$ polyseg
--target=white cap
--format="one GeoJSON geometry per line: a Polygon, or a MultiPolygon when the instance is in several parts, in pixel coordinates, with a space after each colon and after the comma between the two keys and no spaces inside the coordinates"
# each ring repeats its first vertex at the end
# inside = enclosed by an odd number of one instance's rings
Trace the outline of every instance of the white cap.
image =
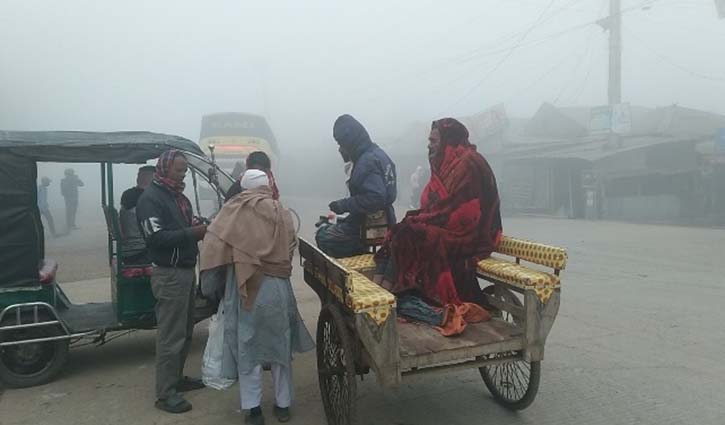
{"type": "Polygon", "coordinates": [[[257,188],[263,186],[269,186],[269,179],[267,175],[264,171],[254,169],[250,169],[245,172],[241,179],[240,185],[244,189],[249,190],[257,188]]]}

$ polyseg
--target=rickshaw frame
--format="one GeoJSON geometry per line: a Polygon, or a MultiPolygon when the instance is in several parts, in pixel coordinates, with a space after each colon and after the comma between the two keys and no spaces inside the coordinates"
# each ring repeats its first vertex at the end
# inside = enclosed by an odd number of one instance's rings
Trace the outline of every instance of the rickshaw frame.
{"type": "MultiPolygon", "coordinates": [[[[200,213],[197,182],[197,173],[215,190],[219,206],[233,179],[206,157],[194,142],[175,136],[144,132],[104,133],[69,132],[0,132],[0,155],[5,152],[15,155],[26,150],[35,153],[27,155],[27,162],[54,162],[99,163],[101,172],[101,205],[106,219],[108,238],[108,265],[111,269],[112,302],[102,303],[104,320],[82,326],[72,326],[58,309],[64,307],[69,315],[72,307],[90,307],[86,314],[93,314],[94,304],[72,304],[54,278],[48,283],[42,283],[39,279],[32,284],[6,287],[0,281],[0,363],[4,363],[3,349],[20,350],[19,346],[37,344],[33,347],[55,347],[56,352],[60,350],[60,364],[65,361],[69,347],[88,340],[87,344],[103,345],[109,332],[155,329],[154,298],[151,292],[149,275],[128,277],[123,274],[126,267],[121,259],[123,251],[120,235],[120,226],[115,208],[113,170],[113,164],[139,164],[156,158],[163,150],[176,149],[181,150],[189,163],[196,197],[196,210],[200,213]],[[112,142],[93,144],[90,154],[102,151],[105,145],[109,150],[121,152],[118,140],[132,138],[139,149],[148,149],[147,155],[124,157],[117,159],[105,157],[100,161],[76,160],[61,161],[64,144],[70,149],[78,148],[78,140],[87,143],[95,137],[112,142]],[[34,145],[35,137],[46,138],[58,135],[63,141],[51,151],[50,157],[57,159],[43,160],[42,143],[34,145]],[[12,336],[24,332],[40,335],[17,339],[12,336]],[[150,139],[148,145],[137,140],[150,139]],[[12,334],[9,340],[4,338],[7,333],[12,334]]],[[[20,378],[7,384],[18,387],[35,385],[50,380],[63,364],[54,366],[52,373],[42,368],[43,375],[24,381],[20,378]]],[[[195,321],[200,321],[212,314],[211,307],[207,306],[195,306],[195,321]]],[[[42,228],[38,213],[33,216],[33,224],[42,228]]],[[[0,372],[5,372],[5,364],[0,364],[0,372]]],[[[201,300],[197,283],[197,301],[201,300]]],[[[32,205],[34,213],[38,212],[37,205],[32,205]]],[[[37,168],[32,172],[37,179],[37,168]]],[[[144,270],[150,270],[150,265],[145,265],[144,270]]]]}

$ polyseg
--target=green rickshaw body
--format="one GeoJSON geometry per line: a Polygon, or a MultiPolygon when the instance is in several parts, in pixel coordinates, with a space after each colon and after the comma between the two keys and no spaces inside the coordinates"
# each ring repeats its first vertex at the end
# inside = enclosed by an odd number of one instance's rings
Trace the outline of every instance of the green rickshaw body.
{"type": "MultiPolygon", "coordinates": [[[[90,340],[102,344],[108,331],[155,328],[155,302],[150,281],[152,266],[148,264],[130,266],[122,264],[121,234],[118,213],[114,206],[113,164],[143,164],[158,157],[164,150],[175,149],[183,151],[189,162],[196,191],[197,175],[207,181],[217,193],[219,207],[224,195],[233,182],[232,178],[207,159],[195,142],[177,136],[146,132],[18,132],[0,131],[0,380],[12,387],[26,387],[48,382],[61,370],[71,343],[90,340]],[[110,270],[112,302],[108,303],[73,304],[55,280],[55,269],[44,255],[44,232],[37,203],[37,162],[86,163],[100,163],[101,181],[101,204],[106,221],[108,237],[108,265],[110,270]],[[16,347],[29,344],[40,347],[42,352],[52,351],[50,360],[34,369],[27,370],[28,359],[21,359],[25,369],[14,368],[13,360],[25,352],[16,347]]],[[[203,299],[198,299],[195,314],[197,321],[214,313],[203,299]]]]}

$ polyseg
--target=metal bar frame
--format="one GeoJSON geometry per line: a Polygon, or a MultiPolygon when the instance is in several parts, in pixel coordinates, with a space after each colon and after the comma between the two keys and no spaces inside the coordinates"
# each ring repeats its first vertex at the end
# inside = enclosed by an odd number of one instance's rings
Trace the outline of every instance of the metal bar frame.
{"type": "Polygon", "coordinates": [[[0,323],[2,323],[8,313],[14,312],[16,316],[14,325],[0,326],[0,335],[5,331],[43,327],[60,327],[65,334],[56,336],[15,341],[9,341],[5,342],[0,339],[0,347],[19,345],[70,339],[83,338],[99,334],[99,331],[94,331],[79,333],[72,333],[60,318],[55,308],[49,304],[44,302],[32,302],[11,305],[0,311],[0,323]],[[33,322],[27,323],[22,323],[22,314],[24,309],[26,310],[32,308],[33,316],[33,322]],[[40,321],[39,314],[41,307],[52,316],[51,320],[40,321]]]}
{"type": "Polygon", "coordinates": [[[433,374],[459,370],[463,370],[513,362],[514,361],[520,361],[524,359],[523,355],[520,352],[515,355],[510,357],[502,358],[488,359],[481,357],[462,362],[438,365],[408,370],[402,372],[402,377],[405,378],[414,375],[433,374]]]}

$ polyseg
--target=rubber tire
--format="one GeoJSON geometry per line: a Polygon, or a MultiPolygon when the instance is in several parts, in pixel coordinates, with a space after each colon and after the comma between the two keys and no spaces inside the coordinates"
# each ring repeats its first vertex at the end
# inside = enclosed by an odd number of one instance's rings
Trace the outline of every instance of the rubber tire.
{"type": "Polygon", "coordinates": [[[62,369],[68,359],[69,349],[69,340],[58,340],[37,344],[45,344],[47,348],[54,351],[51,359],[47,362],[45,367],[38,372],[26,375],[16,373],[7,367],[3,360],[3,351],[7,348],[0,348],[0,380],[6,385],[11,388],[26,388],[44,384],[53,380],[62,369]]]}
{"type": "MultiPolygon", "coordinates": [[[[479,368],[480,375],[483,379],[486,386],[496,401],[496,402],[510,410],[523,410],[532,404],[537,394],[540,382],[540,370],[541,366],[539,361],[534,362],[524,362],[530,367],[530,375],[528,387],[522,398],[516,401],[509,400],[501,394],[489,375],[487,366],[479,368]]],[[[505,293],[509,301],[521,307],[523,306],[519,299],[510,291],[506,290],[505,293]]],[[[494,295],[495,289],[495,285],[490,285],[482,290],[484,294],[494,295]]],[[[495,317],[503,318],[500,311],[493,309],[492,312],[495,317]]],[[[513,317],[507,316],[509,321],[513,321],[513,317]]]]}
{"type": "Polygon", "coordinates": [[[354,425],[358,424],[356,412],[356,372],[354,350],[350,334],[347,328],[343,317],[337,306],[333,304],[323,307],[318,318],[317,335],[317,359],[319,386],[328,425],[354,425]],[[325,375],[319,372],[327,366],[324,363],[325,356],[324,335],[324,326],[326,322],[330,322],[335,328],[340,345],[344,351],[345,371],[345,375],[347,375],[347,389],[351,399],[347,414],[342,421],[336,421],[333,403],[330,397],[325,391],[327,384],[325,375]]]}
{"type": "Polygon", "coordinates": [[[479,371],[486,386],[497,403],[506,408],[515,411],[522,410],[530,406],[536,398],[538,391],[540,380],[540,361],[527,363],[530,367],[530,375],[528,387],[523,397],[516,401],[512,401],[503,396],[490,378],[486,367],[479,368],[479,371]]]}

